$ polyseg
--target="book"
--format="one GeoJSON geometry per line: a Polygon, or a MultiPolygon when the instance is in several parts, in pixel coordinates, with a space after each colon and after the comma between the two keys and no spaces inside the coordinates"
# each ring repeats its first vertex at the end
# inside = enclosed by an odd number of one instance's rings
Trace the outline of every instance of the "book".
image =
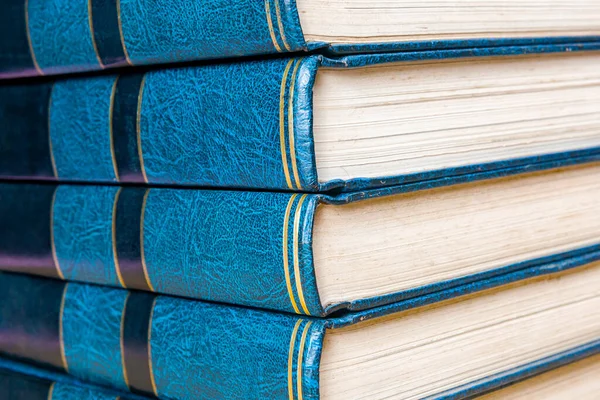
{"type": "Polygon", "coordinates": [[[95,387],[91,385],[79,382],[69,378],[61,377],[58,381],[48,378],[51,376],[57,376],[56,373],[47,372],[35,367],[27,366],[8,360],[0,360],[0,399],[7,400],[117,400],[141,400],[148,399],[148,397],[124,393],[104,388],[95,387]],[[36,375],[30,375],[12,370],[10,367],[16,367],[20,370],[24,370],[32,372],[36,375]]]}
{"type": "Polygon", "coordinates": [[[140,0],[93,1],[74,3],[57,0],[11,0],[0,19],[0,78],[7,78],[95,70],[133,65],[140,65],[324,49],[334,52],[365,52],[430,48],[437,48],[574,41],[599,39],[600,35],[596,22],[600,12],[600,6],[593,0],[578,0],[566,6],[557,0],[547,1],[542,8],[533,0],[491,6],[484,0],[471,1],[462,0],[450,12],[447,6],[431,0],[420,2],[417,6],[407,1],[390,3],[358,0],[332,2],[319,0],[239,0],[235,1],[213,0],[194,3],[183,0],[171,0],[168,5],[140,0]]]}
{"type": "Polygon", "coordinates": [[[238,398],[346,399],[351,398],[421,398],[450,392],[459,386],[464,394],[473,395],[487,387],[482,381],[489,377],[495,381],[518,380],[543,363],[566,363],[600,348],[600,320],[595,316],[600,303],[600,262],[589,263],[565,262],[511,273],[410,300],[359,312],[346,313],[324,319],[245,308],[85,284],[71,283],[10,273],[0,273],[0,351],[3,355],[68,372],[76,379],[171,399],[238,398]]]}
{"type": "Polygon", "coordinates": [[[399,186],[392,189],[341,194],[337,196],[314,194],[104,186],[0,183],[0,270],[33,274],[59,279],[107,285],[322,317],[341,309],[359,310],[404,299],[536,265],[550,265],[565,258],[582,257],[589,259],[599,255],[600,214],[597,200],[600,196],[600,162],[435,188],[430,181],[416,187],[399,186]]]}
{"type": "Polygon", "coordinates": [[[481,397],[482,400],[517,399],[533,399],[558,400],[568,398],[575,398],[583,400],[592,400],[596,398],[600,390],[600,382],[598,379],[600,372],[600,355],[596,355],[578,361],[523,381],[510,385],[481,397]]]}
{"type": "Polygon", "coordinates": [[[598,68],[600,41],[576,44],[525,46],[410,52],[328,58],[319,55],[155,70],[114,76],[38,80],[5,84],[0,87],[0,175],[3,179],[150,184],[320,192],[329,191],[352,191],[481,173],[487,173],[598,156],[600,149],[598,107],[600,103],[600,73],[598,68]]]}

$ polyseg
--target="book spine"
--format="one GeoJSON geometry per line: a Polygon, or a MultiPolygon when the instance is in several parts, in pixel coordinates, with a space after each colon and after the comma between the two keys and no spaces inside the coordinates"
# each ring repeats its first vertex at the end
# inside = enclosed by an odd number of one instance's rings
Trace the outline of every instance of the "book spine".
{"type": "Polygon", "coordinates": [[[0,79],[93,70],[122,66],[164,63],[299,51],[305,50],[306,46],[294,0],[215,0],[196,2],[172,0],[165,4],[140,0],[90,0],[86,1],[46,0],[19,0],[9,2],[0,17],[0,79]]]}
{"type": "Polygon", "coordinates": [[[244,308],[239,308],[99,286],[63,282],[14,274],[1,273],[0,278],[0,352],[20,359],[47,364],[42,358],[49,354],[55,354],[51,364],[78,379],[119,389],[166,398],[202,399],[207,398],[234,399],[240,398],[257,399],[269,398],[318,399],[318,368],[326,321],[244,308]]]}
{"type": "Polygon", "coordinates": [[[15,400],[114,400],[143,399],[138,396],[133,397],[125,394],[95,387],[77,382],[78,383],[71,383],[59,382],[27,375],[4,369],[0,369],[0,388],[1,398],[15,400]]]}
{"type": "Polygon", "coordinates": [[[72,181],[122,182],[223,187],[318,191],[312,135],[312,88],[320,57],[307,57],[224,64],[153,71],[148,73],[61,80],[49,83],[9,85],[0,87],[0,122],[5,128],[0,136],[0,176],[16,179],[42,179],[72,181]]]}
{"type": "Polygon", "coordinates": [[[319,196],[305,194],[165,189],[107,186],[0,184],[0,270],[32,274],[66,280],[128,288],[316,316],[323,315],[316,284],[312,256],[312,225],[319,196]]]}

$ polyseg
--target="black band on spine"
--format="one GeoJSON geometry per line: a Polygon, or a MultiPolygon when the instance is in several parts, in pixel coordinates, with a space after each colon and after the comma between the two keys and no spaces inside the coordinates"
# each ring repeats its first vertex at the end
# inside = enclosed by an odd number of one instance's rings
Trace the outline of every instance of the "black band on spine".
{"type": "Polygon", "coordinates": [[[143,203],[146,189],[134,188],[123,188],[118,200],[116,211],[115,228],[115,233],[117,256],[121,273],[126,288],[152,291],[146,280],[141,257],[141,216],[143,203]]]}
{"type": "Polygon", "coordinates": [[[22,374],[7,370],[2,369],[0,372],[0,399],[21,400],[50,400],[50,391],[53,384],[52,381],[22,374]]]}
{"type": "MultiPolygon", "coordinates": [[[[0,138],[0,175],[7,177],[12,176],[22,178],[26,177],[40,179],[54,179],[50,150],[49,121],[49,105],[52,86],[51,82],[42,84],[8,85],[0,87],[0,124],[2,131],[0,138]]],[[[11,41],[7,39],[3,41],[11,41]]]]}
{"type": "Polygon", "coordinates": [[[61,307],[65,289],[66,283],[54,280],[42,278],[35,278],[25,275],[5,273],[0,273],[0,303],[2,307],[0,317],[0,332],[5,332],[0,337],[0,352],[4,354],[30,362],[34,361],[44,366],[64,371],[64,367],[61,353],[60,330],[61,307]]]}
{"type": "Polygon", "coordinates": [[[151,316],[155,298],[155,295],[138,292],[131,292],[127,302],[123,324],[123,337],[124,367],[131,391],[143,394],[154,394],[152,376],[152,371],[150,370],[149,337],[149,329],[151,321],[151,316]]]}
{"type": "Polygon", "coordinates": [[[108,66],[113,66],[126,65],[126,59],[121,40],[118,17],[117,6],[117,0],[91,0],[91,7],[93,26],[93,33],[98,53],[103,65],[108,66]]]}
{"type": "Polygon", "coordinates": [[[118,173],[121,182],[125,182],[144,183],[138,150],[137,131],[137,121],[138,101],[140,89],[143,79],[143,74],[132,74],[130,75],[122,75],[118,79],[114,101],[112,126],[115,155],[118,173]]]}
{"type": "MultiPolygon", "coordinates": [[[[27,10],[25,9],[26,1],[21,0],[19,1],[8,1],[2,2],[2,12],[0,12],[0,71],[4,71],[8,77],[14,74],[19,75],[26,71],[35,71],[35,66],[29,48],[27,33],[26,18],[26,14],[27,10]]],[[[4,78],[1,72],[0,78],[4,78]]]]}
{"type": "Polygon", "coordinates": [[[0,269],[10,271],[40,275],[52,278],[59,278],[52,254],[51,231],[51,209],[56,186],[52,185],[30,185],[5,183],[0,186],[0,269]]]}

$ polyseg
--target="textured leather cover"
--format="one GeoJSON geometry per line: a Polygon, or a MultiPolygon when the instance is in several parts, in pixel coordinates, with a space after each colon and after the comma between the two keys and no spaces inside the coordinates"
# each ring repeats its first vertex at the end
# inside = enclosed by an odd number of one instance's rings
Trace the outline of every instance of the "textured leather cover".
{"type": "Polygon", "coordinates": [[[0,79],[5,78],[95,70],[132,65],[154,64],[297,51],[306,49],[294,0],[211,0],[205,1],[171,0],[167,2],[139,0],[6,0],[0,17],[0,79]]]}
{"type": "Polygon", "coordinates": [[[367,191],[333,197],[316,194],[230,191],[71,185],[37,185],[17,183],[0,183],[0,270],[31,274],[64,280],[127,288],[315,316],[324,316],[340,309],[360,310],[391,303],[506,273],[575,257],[594,257],[600,249],[600,244],[514,264],[483,272],[383,296],[358,300],[348,303],[321,304],[315,275],[312,248],[313,221],[318,203],[345,203],[375,196],[435,187],[435,181],[424,184],[409,185],[371,192],[367,191]]]}
{"type": "MultiPolygon", "coordinates": [[[[54,280],[0,272],[0,352],[6,356],[40,364],[67,372],[78,379],[154,395],[167,399],[224,399],[244,397],[248,399],[277,398],[319,399],[319,364],[324,336],[329,329],[335,329],[371,319],[504,285],[511,282],[552,274],[578,267],[586,263],[581,257],[541,267],[535,267],[425,296],[366,311],[351,313],[332,318],[320,319],[217,304],[76,283],[66,283],[54,280]],[[25,311],[37,309],[38,314],[25,311]]],[[[530,365],[503,374],[516,379],[532,370],[530,365]]],[[[477,383],[461,390],[471,393],[490,389],[490,384],[477,383]]],[[[589,344],[587,350],[572,350],[571,354],[598,351],[598,345],[589,344]]]]}
{"type": "Polygon", "coordinates": [[[295,0],[215,0],[196,2],[185,0],[172,0],[167,3],[141,0],[98,0],[80,1],[58,0],[8,0],[0,17],[0,79],[5,78],[95,70],[125,66],[166,63],[265,54],[273,54],[321,49],[332,54],[354,52],[380,52],[506,45],[533,45],[543,43],[560,43],[599,40],[599,36],[582,36],[523,38],[480,38],[466,41],[452,40],[337,45],[333,46],[320,42],[306,43],[300,23],[295,0]]]}
{"type": "Polygon", "coordinates": [[[339,309],[362,310],[462,285],[466,283],[575,257],[595,258],[600,249],[600,244],[522,262],[483,272],[383,296],[333,304],[321,304],[315,275],[312,251],[312,231],[316,209],[319,203],[345,203],[376,196],[435,187],[435,181],[375,191],[367,191],[333,197],[316,194],[230,191],[71,185],[37,185],[17,183],[0,183],[0,270],[31,274],[64,280],[98,284],[315,316],[325,316],[339,309]]]}
{"type": "Polygon", "coordinates": [[[375,64],[417,60],[593,50],[600,50],[600,42],[565,44],[453,49],[347,56],[328,58],[317,55],[299,58],[265,60],[209,65],[109,76],[8,84],[0,86],[0,123],[4,128],[0,136],[0,177],[11,179],[144,183],[149,184],[307,191],[354,191],[405,184],[419,181],[471,175],[564,160],[600,153],[600,148],[581,149],[567,153],[545,154],[407,175],[322,182],[318,178],[314,151],[312,125],[313,85],[318,68],[357,68],[375,64]]]}
{"type": "Polygon", "coordinates": [[[5,400],[122,400],[141,400],[149,398],[97,387],[77,381],[68,376],[64,376],[7,359],[0,359],[0,399],[5,400]],[[58,375],[60,376],[59,380],[51,379],[58,375]]]}

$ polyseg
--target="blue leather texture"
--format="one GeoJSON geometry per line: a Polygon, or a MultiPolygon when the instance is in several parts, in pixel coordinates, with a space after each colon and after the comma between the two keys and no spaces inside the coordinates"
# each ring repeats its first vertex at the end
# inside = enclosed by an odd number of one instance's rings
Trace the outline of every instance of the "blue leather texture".
{"type": "Polygon", "coordinates": [[[121,341],[121,323],[127,296],[127,292],[121,291],[116,292],[110,288],[88,285],[70,285],[66,286],[62,307],[61,325],[62,329],[62,341],[66,370],[76,378],[86,381],[91,381],[104,386],[112,386],[122,390],[128,390],[122,366],[121,341]]]}
{"type": "Polygon", "coordinates": [[[0,357],[0,398],[14,400],[114,400],[118,399],[127,400],[147,400],[149,397],[124,392],[120,392],[110,389],[96,386],[74,379],[72,376],[58,373],[20,362],[0,357]]]}
{"type": "Polygon", "coordinates": [[[0,79],[98,70],[126,66],[168,63],[256,55],[294,52],[307,49],[294,0],[214,0],[198,2],[186,0],[156,1],[134,0],[75,0],[10,0],[1,20],[3,37],[0,43],[0,79]],[[14,36],[16,43],[11,43],[14,36]]]}
{"type": "Polygon", "coordinates": [[[0,79],[29,76],[87,71],[126,66],[170,63],[244,56],[320,50],[330,55],[356,53],[426,50],[471,47],[486,47],[591,41],[600,39],[598,36],[580,36],[521,38],[478,38],[469,40],[413,41],[404,42],[334,45],[320,42],[305,43],[295,0],[212,0],[199,3],[186,0],[173,0],[168,3],[139,0],[89,1],[45,0],[10,0],[0,20],[0,32],[7,40],[0,41],[0,79]]]}
{"type": "Polygon", "coordinates": [[[99,68],[98,60],[93,39],[91,27],[88,18],[88,0],[28,0],[26,12],[30,49],[36,68],[32,73],[38,74],[42,71],[49,74],[60,73],[65,66],[69,66],[69,71],[73,72],[90,69],[90,67],[99,68]]]}
{"type": "MultiPolygon", "coordinates": [[[[240,396],[250,399],[275,398],[319,398],[319,365],[323,341],[328,329],[336,329],[383,316],[527,279],[547,276],[586,265],[582,257],[548,266],[536,267],[503,276],[468,284],[461,287],[371,310],[322,319],[189,300],[166,296],[158,296],[153,300],[147,329],[141,339],[148,341],[147,352],[139,360],[138,368],[150,367],[153,385],[150,393],[165,399],[234,399],[240,396]]],[[[473,394],[528,374],[543,371],[543,364],[552,366],[596,353],[599,349],[597,341],[556,356],[509,371],[459,389],[473,394]]],[[[88,290],[102,289],[72,282],[67,289],[66,301],[77,301],[85,319],[94,310],[96,320],[106,320],[116,313],[114,297],[122,298],[128,292],[121,289],[104,288],[104,296],[88,296],[88,290]]],[[[86,347],[96,354],[88,360],[88,368],[99,371],[110,366],[96,364],[119,358],[119,349],[112,346],[97,346],[97,339],[88,334],[79,336],[79,347],[86,347]]],[[[0,344],[0,352],[5,353],[16,339],[12,332],[22,332],[22,339],[28,339],[27,321],[11,320],[11,325],[0,319],[0,331],[5,339],[0,344]]],[[[27,281],[27,286],[48,285],[48,279],[28,277],[2,273],[0,279],[4,284],[18,288],[27,281]]],[[[97,324],[90,327],[95,335],[119,336],[122,331],[115,323],[106,325],[97,324]]],[[[10,305],[0,302],[0,315],[20,306],[19,301],[26,302],[27,293],[21,292],[10,305]]],[[[111,385],[121,387],[123,378],[117,373],[110,381],[111,385]]],[[[65,338],[62,344],[67,355],[73,343],[65,338]]],[[[85,379],[106,381],[106,377],[89,375],[85,379]]],[[[29,355],[28,360],[35,363],[37,357],[29,355]]],[[[115,368],[124,365],[117,362],[109,368],[115,368]]],[[[59,329],[53,333],[62,340],[59,329]]],[[[61,282],[51,281],[53,285],[62,286],[61,282]]],[[[127,310],[133,313],[141,310],[127,310]]]]}
{"type": "Polygon", "coordinates": [[[108,121],[111,115],[114,81],[113,79],[63,80],[55,83],[52,90],[49,108],[49,134],[56,176],[69,180],[104,181],[112,182],[116,181],[115,171],[113,163],[113,154],[111,125],[108,121]]]}
{"type": "Polygon", "coordinates": [[[357,311],[385,305],[538,266],[551,265],[573,259],[590,260],[600,256],[600,243],[583,248],[504,266],[500,268],[387,295],[345,303],[322,305],[319,297],[312,255],[312,233],[316,209],[319,203],[341,204],[373,197],[435,187],[435,181],[411,186],[344,194],[335,197],[312,194],[154,188],[146,190],[108,186],[59,185],[56,189],[48,186],[0,183],[0,270],[54,277],[65,280],[144,290],[166,294],[313,316],[325,316],[341,309],[357,311]],[[132,193],[139,199],[135,202],[118,205],[132,193]],[[139,250],[128,255],[119,250],[135,248],[139,250]],[[45,223],[23,224],[26,218],[45,223]],[[29,244],[35,239],[37,245],[34,252],[29,244]]]}
{"type": "Polygon", "coordinates": [[[150,71],[145,73],[60,80],[54,82],[50,99],[42,95],[36,103],[31,100],[33,93],[44,93],[48,83],[29,85],[23,84],[0,86],[0,121],[6,128],[0,136],[5,145],[0,147],[0,176],[11,179],[47,179],[65,181],[140,183],[228,188],[239,188],[318,192],[353,192],[408,184],[420,181],[454,182],[472,178],[480,174],[502,175],[510,169],[527,170],[538,164],[565,162],[600,152],[600,148],[581,149],[574,151],[503,160],[407,175],[318,182],[312,127],[312,89],[318,68],[358,68],[374,64],[430,59],[515,55],[539,53],[589,51],[600,49],[600,42],[567,43],[547,45],[537,43],[530,46],[449,49],[349,56],[331,58],[315,55],[306,57],[227,63],[150,71]],[[41,143],[34,150],[22,143],[41,143]],[[46,135],[51,138],[44,149],[46,135]]]}
{"type": "Polygon", "coordinates": [[[102,187],[68,186],[64,185],[57,188],[55,192],[52,213],[53,244],[56,257],[57,268],[64,279],[110,285],[114,286],[119,284],[113,251],[113,223],[114,201],[119,188],[110,186],[102,187]],[[72,211],[77,208],[77,212],[72,211]]]}

